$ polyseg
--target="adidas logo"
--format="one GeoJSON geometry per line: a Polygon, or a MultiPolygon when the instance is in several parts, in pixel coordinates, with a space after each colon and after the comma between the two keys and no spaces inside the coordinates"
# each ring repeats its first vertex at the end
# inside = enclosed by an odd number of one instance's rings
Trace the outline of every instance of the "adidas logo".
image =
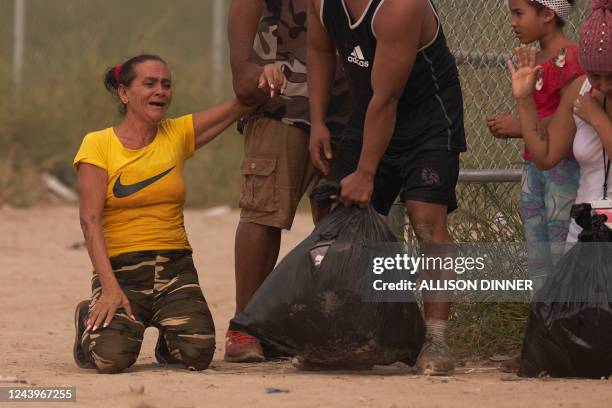
{"type": "Polygon", "coordinates": [[[357,65],[361,67],[368,68],[369,66],[369,61],[366,60],[364,56],[360,47],[361,46],[356,46],[351,54],[348,58],[348,61],[357,65]]]}

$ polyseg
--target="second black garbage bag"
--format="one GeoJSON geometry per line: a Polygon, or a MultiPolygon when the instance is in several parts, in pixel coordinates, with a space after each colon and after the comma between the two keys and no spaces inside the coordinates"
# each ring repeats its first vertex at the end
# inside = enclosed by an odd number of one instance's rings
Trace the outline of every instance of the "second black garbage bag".
{"type": "Polygon", "coordinates": [[[521,361],[521,375],[526,376],[578,377],[595,378],[606,377],[612,375],[612,231],[605,225],[606,217],[601,215],[593,214],[590,204],[582,204],[572,207],[572,216],[583,229],[578,242],[561,258],[542,289],[536,293],[531,308],[523,346],[521,361]]]}
{"type": "MultiPolygon", "coordinates": [[[[336,368],[363,368],[378,364],[389,364],[401,360],[413,365],[424,341],[424,323],[418,305],[410,293],[404,302],[364,301],[362,295],[372,280],[371,271],[372,244],[397,241],[387,226],[384,218],[373,209],[339,206],[319,223],[311,234],[287,255],[277,266],[254,295],[245,309],[232,320],[231,327],[245,331],[309,363],[336,368]]],[[[338,190],[337,184],[319,184],[313,192],[314,197],[323,199],[338,190]]]]}

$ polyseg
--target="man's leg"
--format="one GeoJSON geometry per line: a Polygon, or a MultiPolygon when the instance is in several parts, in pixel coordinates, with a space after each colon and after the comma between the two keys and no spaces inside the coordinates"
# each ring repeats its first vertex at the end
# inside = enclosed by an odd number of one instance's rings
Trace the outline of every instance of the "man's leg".
{"type": "MultiPolygon", "coordinates": [[[[447,214],[457,208],[456,195],[455,191],[459,173],[459,153],[445,150],[425,150],[419,152],[408,161],[403,189],[400,198],[404,201],[411,224],[414,229],[422,251],[426,258],[451,257],[456,255],[447,226],[447,214]]],[[[454,369],[453,360],[445,339],[446,326],[452,300],[450,291],[422,291],[426,328],[426,341],[417,360],[416,367],[420,373],[430,375],[451,375],[454,369]]],[[[420,270],[420,280],[446,281],[455,279],[454,271],[444,271],[439,263],[431,262],[420,270]]]]}
{"type": "Polygon", "coordinates": [[[243,310],[255,292],[273,269],[276,263],[280,247],[281,237],[281,229],[274,227],[247,222],[240,222],[237,228],[235,242],[235,268],[236,290],[236,315],[243,310]]]}
{"type": "MultiPolygon", "coordinates": [[[[437,291],[423,291],[424,309],[426,328],[426,341],[417,360],[416,366],[419,373],[429,375],[449,375],[453,373],[454,367],[452,356],[446,342],[445,332],[451,304],[450,293],[437,291]]],[[[406,206],[409,218],[426,258],[453,256],[449,251],[449,244],[453,243],[446,224],[447,212],[447,205],[413,201],[407,201],[406,206]]],[[[444,281],[455,278],[444,271],[433,269],[421,270],[421,279],[444,281]]]]}
{"type": "MultiPolygon", "coordinates": [[[[236,233],[235,248],[236,304],[236,313],[242,312],[254,294],[273,269],[277,261],[280,245],[282,229],[290,229],[299,201],[311,183],[315,175],[308,151],[308,136],[305,132],[294,127],[269,118],[259,118],[249,122],[245,130],[245,157],[241,170],[243,177],[243,183],[240,202],[241,217],[236,233]]],[[[258,362],[264,360],[263,350],[256,338],[229,328],[226,338],[225,360],[232,362],[258,362]]]]}
{"type": "MultiPolygon", "coordinates": [[[[273,269],[276,263],[280,247],[281,229],[274,227],[241,221],[238,225],[236,233],[235,246],[236,314],[240,313],[246,306],[256,291],[273,269]]],[[[226,336],[227,337],[225,355],[224,359],[229,362],[261,362],[265,360],[262,346],[256,338],[239,331],[234,330],[230,327],[226,336]]]]}

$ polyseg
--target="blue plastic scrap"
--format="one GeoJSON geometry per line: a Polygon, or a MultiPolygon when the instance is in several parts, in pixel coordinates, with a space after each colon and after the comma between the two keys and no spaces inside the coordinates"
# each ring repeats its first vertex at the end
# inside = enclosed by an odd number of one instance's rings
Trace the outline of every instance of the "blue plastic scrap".
{"type": "Polygon", "coordinates": [[[272,387],[266,387],[265,390],[265,392],[269,394],[274,393],[289,393],[289,391],[288,389],[284,389],[272,387]]]}

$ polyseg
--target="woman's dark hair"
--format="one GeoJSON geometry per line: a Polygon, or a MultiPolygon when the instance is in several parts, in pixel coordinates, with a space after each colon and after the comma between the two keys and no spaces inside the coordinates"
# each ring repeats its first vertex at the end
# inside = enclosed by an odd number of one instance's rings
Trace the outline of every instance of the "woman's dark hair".
{"type": "MultiPolygon", "coordinates": [[[[536,1],[532,0],[527,0],[527,3],[532,7],[539,13],[548,8],[544,5],[536,1]]],[[[559,16],[555,14],[555,18],[556,26],[559,28],[563,28],[566,24],[559,16]]],[[[575,4],[575,0],[567,0],[573,8],[575,4]]]]}
{"type": "Polygon", "coordinates": [[[167,64],[160,56],[149,54],[142,54],[129,59],[122,64],[109,68],[106,72],[104,78],[104,86],[119,102],[118,110],[123,116],[126,112],[126,105],[119,100],[118,89],[120,85],[127,87],[129,87],[136,76],[135,66],[146,61],[158,61],[167,64]]]}

